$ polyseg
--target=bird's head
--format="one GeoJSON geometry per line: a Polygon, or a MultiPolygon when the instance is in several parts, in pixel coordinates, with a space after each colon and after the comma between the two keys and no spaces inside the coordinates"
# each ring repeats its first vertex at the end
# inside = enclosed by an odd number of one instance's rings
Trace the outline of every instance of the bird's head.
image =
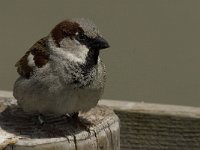
{"type": "Polygon", "coordinates": [[[99,52],[99,50],[104,49],[109,47],[109,46],[108,42],[104,39],[97,28],[94,23],[87,19],[80,18],[82,19],[76,19],[66,20],[61,22],[54,27],[50,34],[51,44],[51,48],[55,51],[62,51],[62,54],[66,56],[66,58],[72,61],[80,63],[86,63],[86,61],[94,61],[94,63],[97,63],[99,52]]]}

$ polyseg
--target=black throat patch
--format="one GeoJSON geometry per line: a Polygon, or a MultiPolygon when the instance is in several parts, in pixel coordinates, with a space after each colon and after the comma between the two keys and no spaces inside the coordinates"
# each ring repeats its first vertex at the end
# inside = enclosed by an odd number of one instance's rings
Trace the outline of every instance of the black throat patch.
{"type": "Polygon", "coordinates": [[[96,50],[90,49],[87,55],[86,59],[86,63],[79,66],[82,68],[83,74],[83,75],[87,75],[93,68],[93,67],[97,65],[98,63],[99,50],[96,50]]]}

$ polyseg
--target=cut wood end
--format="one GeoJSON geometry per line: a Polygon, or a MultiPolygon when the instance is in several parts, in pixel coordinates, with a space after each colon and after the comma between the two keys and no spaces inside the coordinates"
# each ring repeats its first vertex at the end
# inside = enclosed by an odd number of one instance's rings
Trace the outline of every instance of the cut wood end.
{"type": "MultiPolygon", "coordinates": [[[[118,118],[111,109],[105,106],[97,106],[89,111],[81,114],[79,116],[83,122],[85,121],[93,124],[89,127],[90,132],[87,132],[83,127],[74,125],[74,122],[67,119],[63,117],[51,115],[45,117],[46,123],[42,126],[37,123],[37,115],[23,112],[16,104],[16,100],[12,98],[0,98],[0,110],[1,108],[0,123],[1,128],[0,131],[0,135],[5,138],[10,137],[4,140],[6,141],[8,139],[15,139],[15,142],[8,142],[7,145],[11,144],[12,146],[6,146],[6,150],[12,149],[15,150],[37,150],[41,149],[48,150],[53,149],[61,150],[66,149],[73,150],[77,150],[79,149],[84,150],[88,149],[93,150],[101,149],[102,150],[119,150],[119,120],[118,118]]],[[[0,146],[5,147],[5,142],[1,142],[0,146]]]]}

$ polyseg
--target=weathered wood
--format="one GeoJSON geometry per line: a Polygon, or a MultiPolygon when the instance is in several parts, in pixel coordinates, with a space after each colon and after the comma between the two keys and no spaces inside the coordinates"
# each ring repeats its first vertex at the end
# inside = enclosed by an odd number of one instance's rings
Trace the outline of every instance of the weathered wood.
{"type": "Polygon", "coordinates": [[[200,150],[200,107],[190,107],[180,106],[164,105],[156,104],[140,103],[121,101],[104,100],[99,103],[103,104],[113,108],[120,119],[121,124],[121,142],[121,150],[167,150],[165,149],[174,150],[200,150]]]}
{"type": "MultiPolygon", "coordinates": [[[[120,128],[121,132],[120,135],[121,141],[120,139],[121,150],[167,150],[165,149],[174,150],[200,150],[200,108],[198,107],[175,106],[171,105],[165,105],[144,103],[121,101],[105,100],[101,100],[99,104],[108,106],[114,109],[116,113],[120,119],[120,128]]],[[[9,93],[4,91],[3,95],[11,96],[13,95],[9,93]]],[[[1,91],[0,96],[1,98],[1,91]]]]}
{"type": "Polygon", "coordinates": [[[81,125],[77,124],[72,120],[70,118],[51,115],[45,116],[45,121],[46,123],[42,126],[38,124],[37,115],[23,112],[16,104],[16,100],[12,97],[12,93],[0,91],[0,149],[11,150],[120,150],[119,125],[119,120],[112,110],[105,106],[98,106],[92,109],[88,112],[82,113],[80,116],[83,122],[88,123],[92,123],[92,126],[90,126],[90,132],[86,131],[81,125]]]}

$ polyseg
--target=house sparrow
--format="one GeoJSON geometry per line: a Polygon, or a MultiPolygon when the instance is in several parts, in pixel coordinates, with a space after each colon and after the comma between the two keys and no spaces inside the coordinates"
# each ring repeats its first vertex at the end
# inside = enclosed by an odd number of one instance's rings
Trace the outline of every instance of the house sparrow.
{"type": "Polygon", "coordinates": [[[102,36],[95,25],[90,20],[84,19],[72,19],[63,21],[55,26],[48,36],[45,37],[36,42],[16,64],[17,70],[20,76],[16,81],[14,85],[13,95],[16,98],[19,105],[24,111],[45,114],[43,115],[51,113],[61,115],[71,113],[75,114],[77,116],[79,111],[86,111],[95,106],[101,97],[104,89],[106,76],[105,67],[99,57],[99,51],[109,47],[108,43],[102,36]]]}

